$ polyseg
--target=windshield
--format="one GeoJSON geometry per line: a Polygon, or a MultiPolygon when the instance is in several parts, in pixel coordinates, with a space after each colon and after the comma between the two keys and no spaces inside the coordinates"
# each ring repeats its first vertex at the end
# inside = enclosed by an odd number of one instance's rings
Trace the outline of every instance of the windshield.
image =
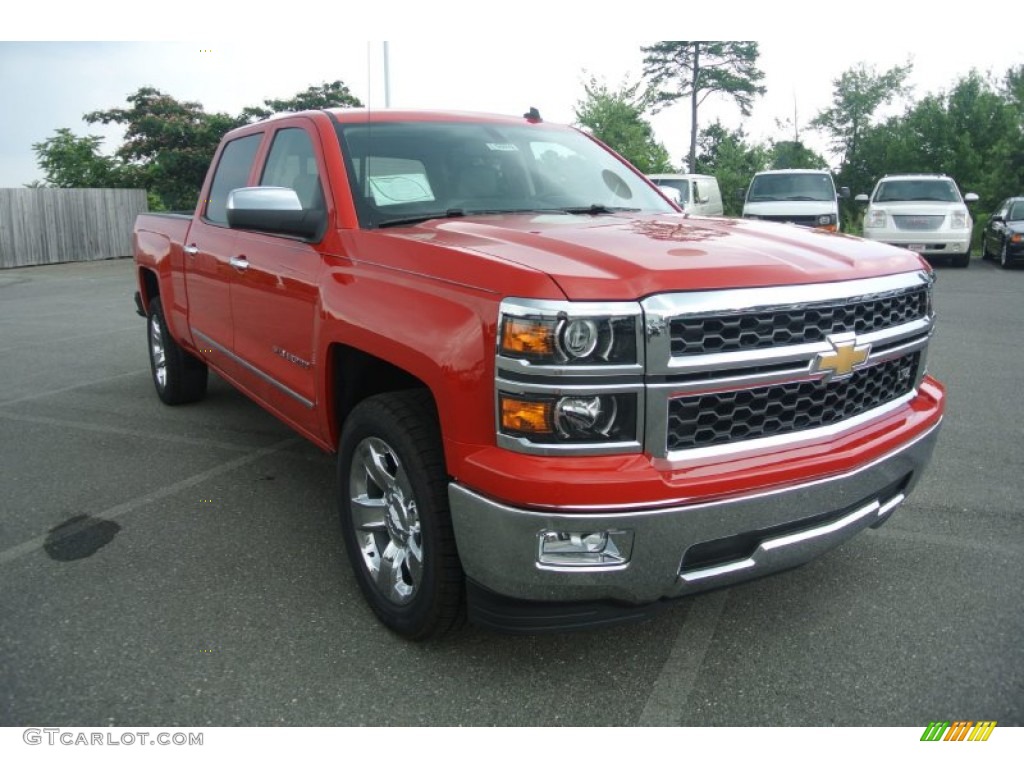
{"type": "Polygon", "coordinates": [[[893,180],[880,182],[874,198],[874,202],[919,201],[952,202],[961,202],[959,194],[955,186],[951,180],[941,179],[915,179],[911,180],[893,180]]]}
{"type": "Polygon", "coordinates": [[[658,186],[669,187],[679,192],[679,198],[681,203],[688,203],[690,200],[689,194],[690,186],[689,180],[683,179],[652,179],[658,186]]]}
{"type": "Polygon", "coordinates": [[[361,225],[370,228],[438,217],[511,212],[564,212],[603,213],[621,210],[670,213],[675,211],[642,177],[598,144],[573,129],[539,124],[424,122],[344,123],[336,126],[348,166],[350,181],[361,225]]]}
{"type": "Polygon", "coordinates": [[[1024,220],[1024,201],[1013,203],[1010,209],[1007,218],[1008,221],[1019,221],[1024,220]]]}
{"type": "Polygon", "coordinates": [[[790,201],[834,201],[836,197],[835,189],[830,173],[796,173],[792,174],[775,174],[755,175],[747,196],[747,202],[790,201]]]}

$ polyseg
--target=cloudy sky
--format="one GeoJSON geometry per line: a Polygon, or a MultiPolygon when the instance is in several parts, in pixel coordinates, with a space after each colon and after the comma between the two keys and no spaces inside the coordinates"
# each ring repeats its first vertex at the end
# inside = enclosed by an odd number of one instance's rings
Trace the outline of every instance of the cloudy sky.
{"type": "MultiPolygon", "coordinates": [[[[184,0],[155,11],[139,11],[136,3],[48,4],[4,30],[12,40],[0,43],[0,186],[18,186],[41,177],[30,145],[48,138],[59,128],[105,136],[109,152],[121,138],[115,128],[83,123],[84,112],[126,105],[125,97],[143,85],[151,85],[181,100],[199,101],[209,111],[235,112],[269,98],[287,98],[311,85],[341,78],[369,107],[384,107],[383,39],[389,38],[390,97],[392,107],[456,109],[518,114],[535,105],[549,121],[569,122],[590,74],[613,86],[640,78],[643,46],[654,37],[740,37],[759,41],[767,94],[755,101],[752,117],[744,119],[732,103],[712,96],[700,112],[702,125],[717,117],[733,128],[741,124],[754,139],[782,138],[775,121],[794,117],[803,124],[831,102],[833,79],[860,61],[882,70],[911,59],[915,68],[910,79],[916,98],[946,89],[972,68],[999,75],[1024,59],[1024,36],[998,46],[989,42],[983,20],[913,4],[898,10],[870,0],[851,5],[799,1],[769,4],[735,0],[729,4],[640,0],[626,5],[541,2],[391,2],[353,11],[350,3],[309,2],[291,6],[279,21],[259,18],[259,6],[228,6],[184,0]],[[620,8],[616,18],[601,8],[620,8]],[[388,8],[389,20],[377,9],[388,8]]],[[[688,109],[678,105],[649,118],[677,165],[688,150],[688,109]]],[[[803,140],[825,154],[826,138],[808,131],[803,140]]]]}

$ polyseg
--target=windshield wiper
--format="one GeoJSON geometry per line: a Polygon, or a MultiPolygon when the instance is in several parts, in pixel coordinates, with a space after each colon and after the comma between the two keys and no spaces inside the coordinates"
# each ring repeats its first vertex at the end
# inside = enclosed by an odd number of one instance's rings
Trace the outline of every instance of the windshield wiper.
{"type": "Polygon", "coordinates": [[[377,224],[378,228],[382,228],[415,224],[425,222],[433,219],[454,218],[463,217],[467,215],[465,210],[460,208],[454,208],[439,212],[424,213],[414,216],[390,219],[377,224]]]}
{"type": "Polygon", "coordinates": [[[568,214],[585,214],[594,215],[607,214],[617,212],[637,212],[641,210],[640,208],[609,206],[601,204],[593,204],[589,206],[569,207],[564,207],[553,209],[568,214]]]}

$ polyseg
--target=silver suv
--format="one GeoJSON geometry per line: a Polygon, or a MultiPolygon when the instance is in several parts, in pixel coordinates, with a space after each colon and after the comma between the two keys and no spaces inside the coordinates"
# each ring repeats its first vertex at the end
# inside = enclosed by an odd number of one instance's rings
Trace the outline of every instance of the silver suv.
{"type": "Polygon", "coordinates": [[[972,192],[962,197],[956,184],[950,177],[938,174],[907,174],[903,175],[887,175],[878,181],[869,199],[867,195],[858,195],[855,200],[868,203],[863,226],[863,234],[865,238],[890,244],[916,251],[927,257],[949,257],[955,267],[967,268],[970,263],[970,251],[973,220],[965,204],[978,201],[978,196],[972,192]]]}

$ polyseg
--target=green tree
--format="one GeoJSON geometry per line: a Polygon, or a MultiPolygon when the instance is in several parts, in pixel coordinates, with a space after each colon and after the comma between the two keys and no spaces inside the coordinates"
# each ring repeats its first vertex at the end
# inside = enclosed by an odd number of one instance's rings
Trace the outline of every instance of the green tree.
{"type": "Polygon", "coordinates": [[[190,210],[194,207],[207,170],[223,135],[231,129],[278,112],[295,111],[333,106],[359,106],[359,102],[341,80],[311,87],[289,99],[267,99],[261,107],[247,107],[238,115],[207,113],[199,103],[179,100],[152,87],[143,87],[127,97],[128,106],[90,112],[83,117],[88,123],[113,124],[122,127],[124,140],[112,157],[99,153],[99,136],[77,137],[67,129],[60,129],[53,137],[33,146],[48,183],[58,186],[95,186],[138,187],[147,188],[151,209],[190,210]]]}
{"type": "Polygon", "coordinates": [[[717,178],[722,194],[725,216],[739,216],[742,210],[742,193],[749,184],[754,174],[767,168],[771,159],[771,151],[761,143],[750,143],[742,129],[729,130],[719,120],[701,131],[698,141],[699,151],[696,161],[696,172],[713,175],[717,178]]]}
{"type": "Polygon", "coordinates": [[[652,104],[658,107],[669,106],[684,98],[689,98],[691,115],[690,147],[687,166],[694,173],[697,165],[698,124],[698,109],[709,96],[716,93],[730,96],[739,107],[743,116],[749,116],[753,98],[764,93],[766,89],[760,84],[765,74],[755,66],[759,55],[758,43],[751,41],[663,41],[641,48],[644,55],[644,76],[650,84],[652,104]]]}
{"type": "Polygon", "coordinates": [[[251,120],[265,119],[275,113],[342,107],[363,107],[362,102],[350,92],[349,88],[340,79],[332,82],[325,82],[318,86],[312,86],[288,99],[268,99],[263,102],[263,107],[250,107],[243,110],[243,116],[251,120]]]}
{"type": "Polygon", "coordinates": [[[821,111],[811,122],[811,126],[823,130],[831,136],[833,150],[842,157],[842,164],[855,162],[859,143],[862,134],[869,125],[874,114],[880,106],[907,92],[904,82],[913,69],[909,60],[906,65],[894,67],[880,74],[873,68],[861,63],[845,71],[834,81],[833,100],[832,106],[821,111]]]}
{"type": "Polygon", "coordinates": [[[76,136],[70,129],[60,128],[50,139],[31,145],[37,157],[37,163],[44,173],[45,184],[40,183],[36,186],[71,187],[121,187],[126,176],[124,170],[114,159],[100,153],[102,137],[93,135],[87,136],[76,136]]]}
{"type": "Polygon", "coordinates": [[[824,169],[828,167],[828,163],[821,155],[804,145],[801,141],[784,140],[782,141],[772,142],[769,152],[770,158],[769,164],[771,169],[788,169],[792,168],[807,169],[824,169]]]}
{"type": "Polygon", "coordinates": [[[642,117],[645,105],[643,98],[637,96],[638,85],[630,86],[622,85],[617,91],[613,91],[592,77],[584,86],[586,97],[576,103],[575,110],[576,123],[590,132],[625,158],[644,174],[673,172],[667,149],[654,139],[652,126],[642,117]]]}
{"type": "Polygon", "coordinates": [[[198,102],[179,101],[153,87],[144,87],[127,97],[129,107],[87,113],[84,118],[88,123],[115,124],[124,126],[124,141],[116,153],[116,157],[134,170],[140,185],[155,193],[164,207],[171,210],[188,210],[194,207],[208,167],[223,134],[245,123],[245,118],[220,113],[208,114],[198,102]]]}

